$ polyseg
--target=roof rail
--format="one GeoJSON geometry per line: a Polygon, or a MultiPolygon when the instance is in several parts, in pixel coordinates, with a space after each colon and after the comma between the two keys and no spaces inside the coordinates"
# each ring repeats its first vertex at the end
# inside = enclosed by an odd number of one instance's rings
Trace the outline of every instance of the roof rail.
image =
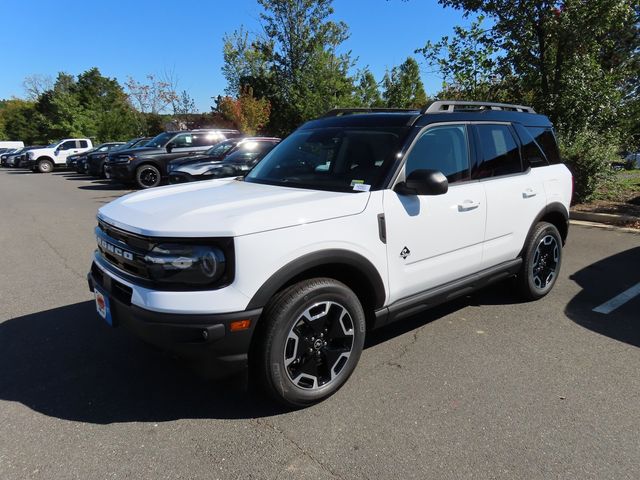
{"type": "Polygon", "coordinates": [[[324,114],[321,118],[338,116],[361,113],[396,113],[417,112],[418,109],[387,108],[337,108],[329,111],[324,114]]]}
{"type": "Polygon", "coordinates": [[[487,110],[494,110],[513,111],[527,113],[536,113],[532,107],[512,104],[487,102],[465,101],[455,101],[441,100],[432,102],[431,104],[421,110],[421,113],[436,113],[451,112],[474,109],[487,110]]]}

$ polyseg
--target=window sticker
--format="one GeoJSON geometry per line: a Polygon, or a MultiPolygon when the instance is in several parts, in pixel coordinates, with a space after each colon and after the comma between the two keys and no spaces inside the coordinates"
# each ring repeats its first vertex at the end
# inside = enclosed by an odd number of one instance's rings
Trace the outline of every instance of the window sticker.
{"type": "Polygon", "coordinates": [[[354,180],[351,182],[351,186],[354,191],[368,192],[370,190],[370,186],[369,184],[365,184],[363,180],[354,180]]]}

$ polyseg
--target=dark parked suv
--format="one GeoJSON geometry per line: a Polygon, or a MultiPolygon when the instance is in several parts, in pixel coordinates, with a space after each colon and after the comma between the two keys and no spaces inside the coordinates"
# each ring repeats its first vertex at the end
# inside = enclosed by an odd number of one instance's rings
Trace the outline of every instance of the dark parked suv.
{"type": "Polygon", "coordinates": [[[105,166],[109,153],[114,153],[117,151],[122,151],[142,146],[152,139],[143,137],[133,139],[125,143],[123,142],[118,142],[109,148],[103,149],[98,148],[95,150],[86,154],[86,173],[92,176],[103,178],[105,177],[105,166]]]}
{"type": "Polygon", "coordinates": [[[109,155],[105,168],[105,174],[107,178],[112,178],[127,184],[134,184],[140,188],[149,188],[157,186],[167,177],[167,166],[170,161],[176,158],[201,153],[225,139],[240,136],[240,131],[228,129],[203,129],[201,130],[164,132],[151,140],[143,147],[126,150],[120,150],[109,155]]]}
{"type": "MultiPolygon", "coordinates": [[[[256,164],[280,142],[281,138],[263,137],[249,137],[243,139],[232,148],[228,149],[222,157],[215,159],[202,159],[197,162],[181,163],[173,164],[181,159],[171,162],[169,168],[169,182],[173,184],[227,177],[240,176],[246,175],[256,164]]],[[[225,141],[218,145],[225,144],[231,141],[225,141]]]]}

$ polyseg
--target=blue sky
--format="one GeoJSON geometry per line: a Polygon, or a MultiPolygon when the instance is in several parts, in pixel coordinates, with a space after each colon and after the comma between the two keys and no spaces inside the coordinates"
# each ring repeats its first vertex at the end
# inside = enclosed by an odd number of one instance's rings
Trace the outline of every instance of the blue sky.
{"type": "MultiPolygon", "coordinates": [[[[60,70],[76,75],[94,66],[98,67],[104,75],[117,78],[122,84],[128,75],[141,80],[147,74],[173,70],[178,79],[180,90],[187,90],[194,99],[199,110],[208,111],[213,97],[223,93],[225,81],[221,73],[223,35],[243,25],[253,31],[258,30],[259,6],[255,0],[218,0],[181,2],[158,0],[101,1],[57,0],[1,0],[4,20],[0,33],[0,98],[23,97],[22,79],[31,74],[56,75],[60,70]]],[[[454,25],[470,23],[459,11],[443,8],[434,0],[334,0],[335,18],[349,24],[351,37],[344,45],[358,60],[358,67],[368,65],[379,81],[386,70],[400,63],[428,40],[434,40],[451,33],[454,25]]],[[[428,94],[438,90],[441,80],[423,67],[423,79],[428,94]]]]}

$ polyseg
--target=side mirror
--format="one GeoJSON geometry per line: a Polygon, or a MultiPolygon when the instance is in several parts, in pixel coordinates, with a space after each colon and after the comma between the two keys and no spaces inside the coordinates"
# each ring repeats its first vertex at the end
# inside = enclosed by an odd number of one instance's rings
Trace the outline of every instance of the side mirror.
{"type": "Polygon", "coordinates": [[[166,145],[166,149],[168,153],[172,153],[171,152],[175,146],[176,145],[172,142],[170,142],[166,145]]]}
{"type": "Polygon", "coordinates": [[[447,193],[448,189],[448,181],[442,172],[436,170],[422,169],[412,171],[408,176],[405,181],[397,184],[394,190],[397,193],[403,195],[441,195],[447,193]]]}

